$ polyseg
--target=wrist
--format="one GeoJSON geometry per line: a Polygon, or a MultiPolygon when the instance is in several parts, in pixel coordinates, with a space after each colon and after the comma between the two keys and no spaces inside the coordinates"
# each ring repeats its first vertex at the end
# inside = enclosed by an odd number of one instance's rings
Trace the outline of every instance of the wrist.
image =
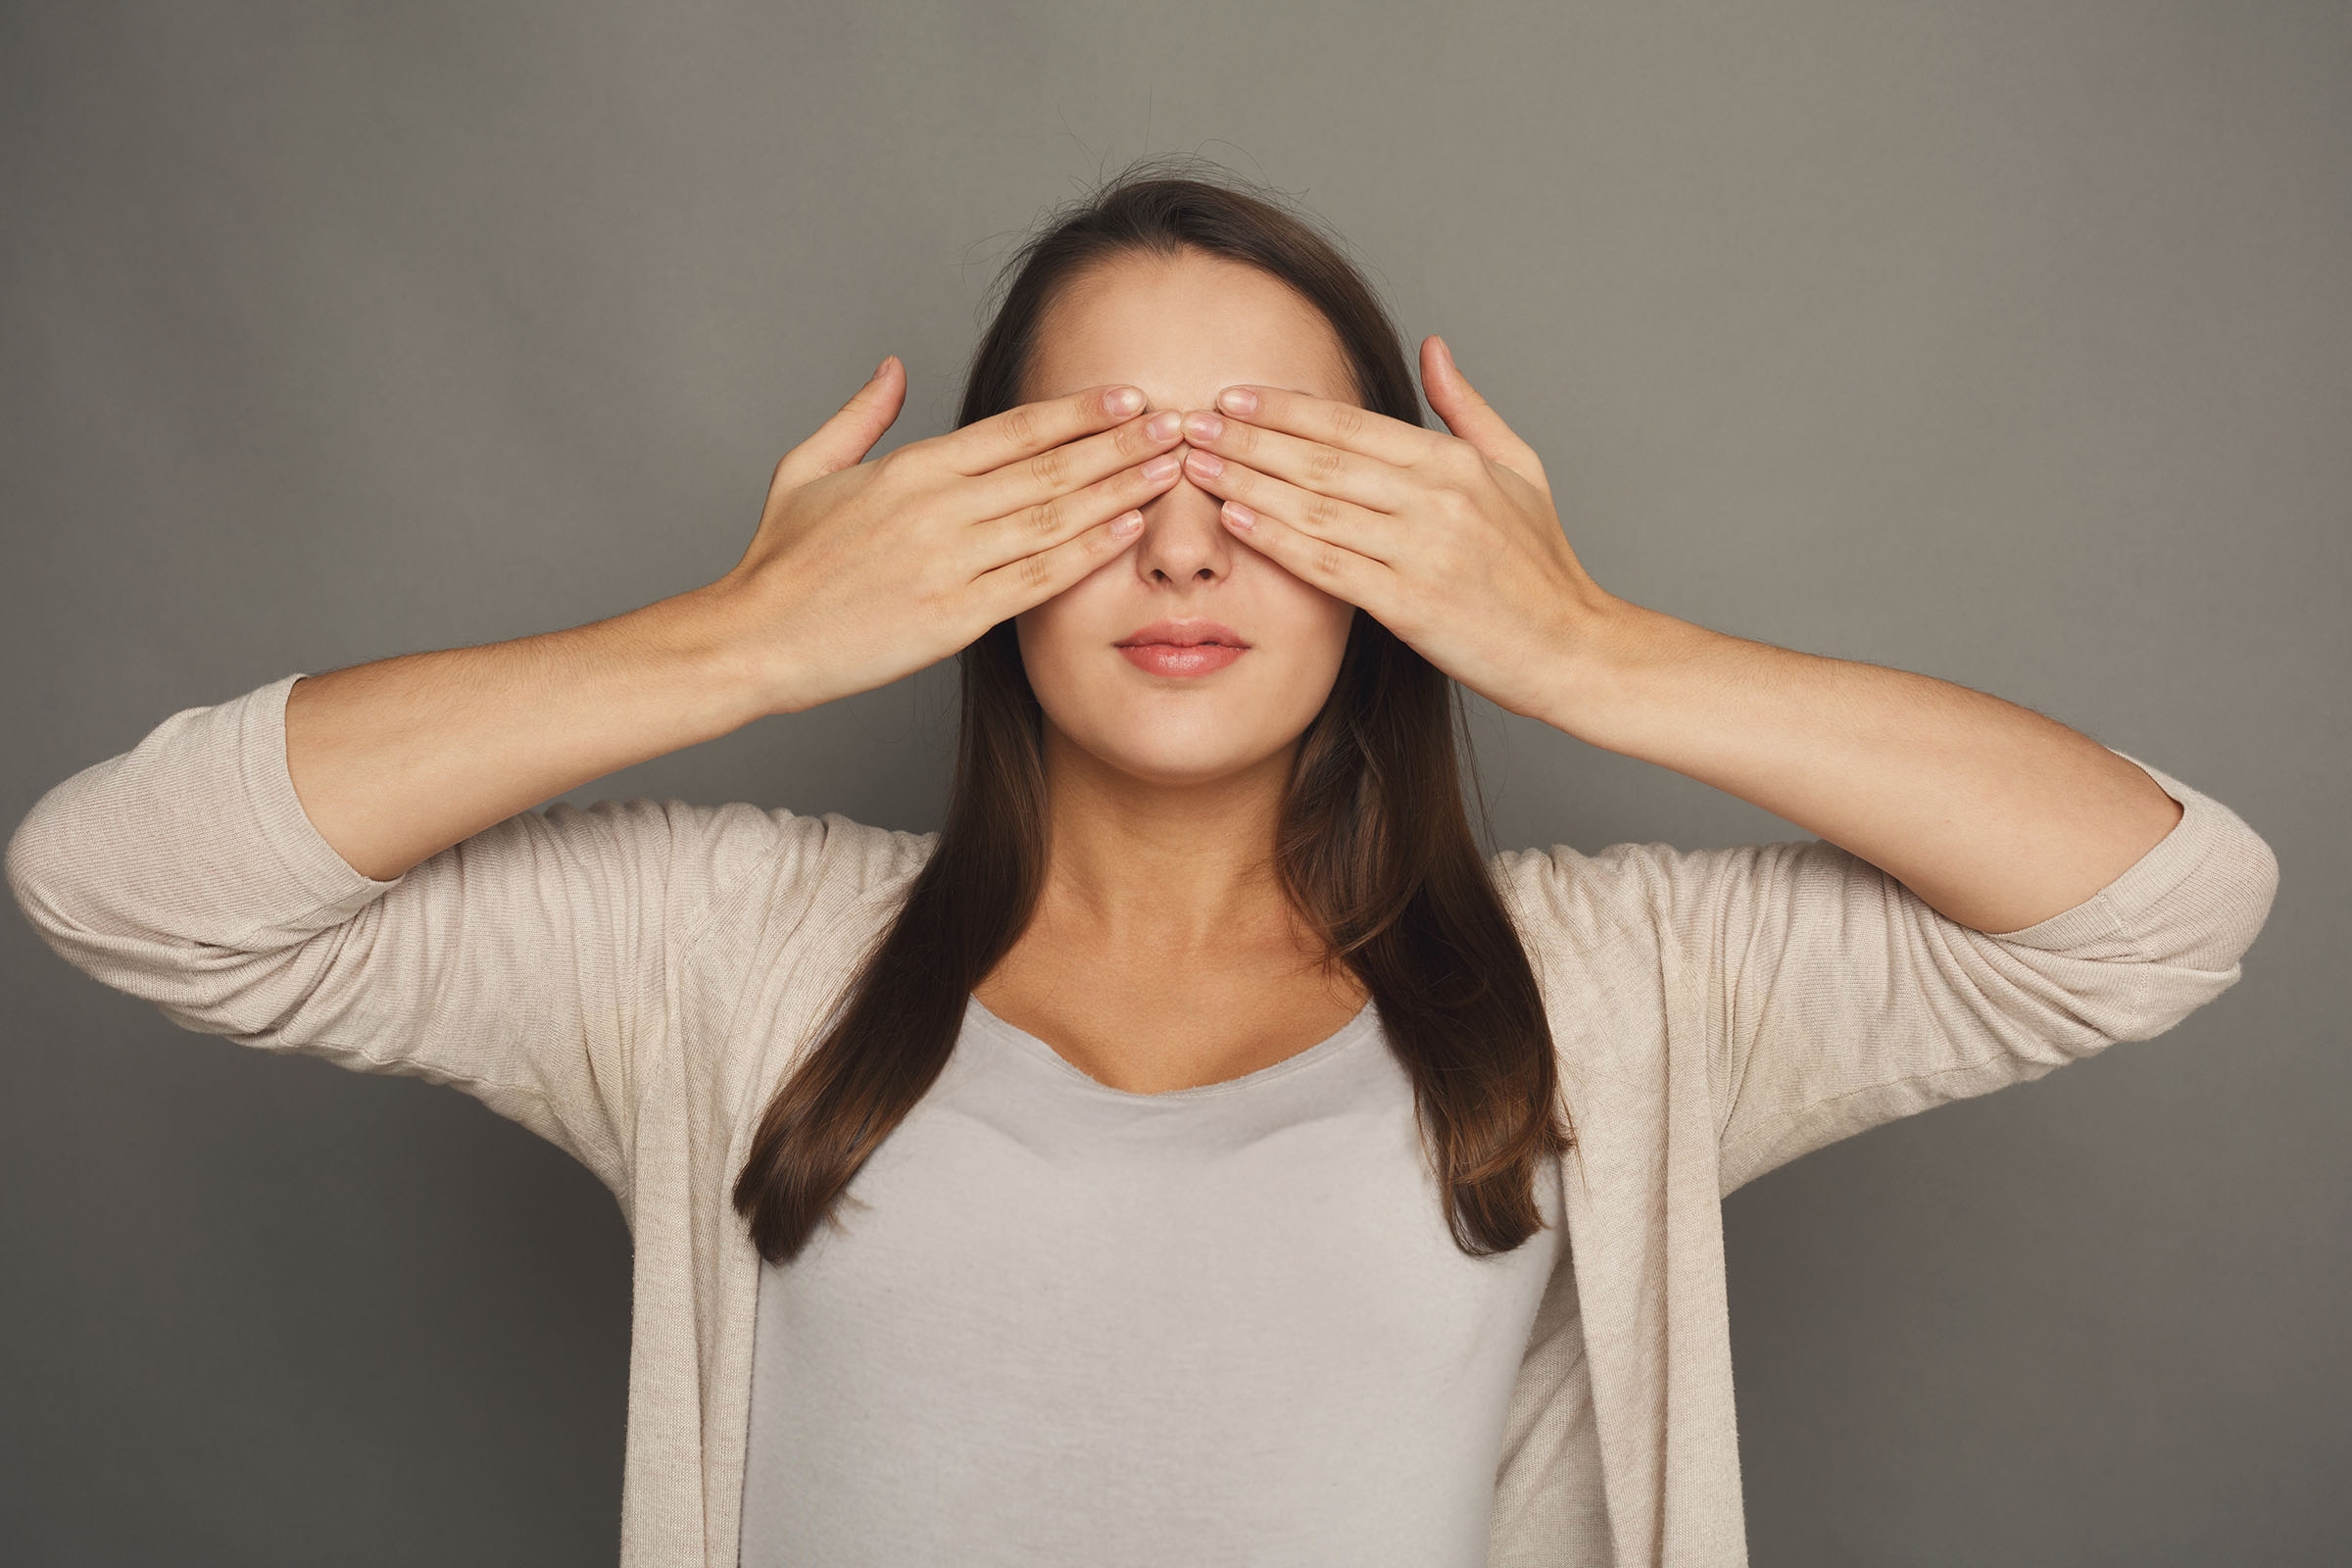
{"type": "Polygon", "coordinates": [[[1698,654],[1700,641],[1721,635],[1695,624],[1601,591],[1580,611],[1564,656],[1555,662],[1556,675],[1543,720],[1595,747],[1630,754],[1640,745],[1640,723],[1644,714],[1655,719],[1657,673],[1698,654]]]}
{"type": "Polygon", "coordinates": [[[625,635],[641,655],[666,671],[665,684],[704,739],[716,738],[763,716],[798,710],[786,670],[781,669],[770,639],[760,638],[763,623],[744,598],[724,580],[654,603],[621,618],[625,635]]]}

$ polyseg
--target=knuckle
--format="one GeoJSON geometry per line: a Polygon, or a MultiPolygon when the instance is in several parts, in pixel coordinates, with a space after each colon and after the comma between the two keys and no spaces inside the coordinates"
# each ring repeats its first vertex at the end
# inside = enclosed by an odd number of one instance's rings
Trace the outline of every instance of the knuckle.
{"type": "Polygon", "coordinates": [[[1018,445],[1027,445],[1034,439],[1039,421],[1034,409],[1027,405],[1020,405],[1006,412],[1004,416],[1004,433],[1010,441],[1018,445]]]}
{"type": "Polygon", "coordinates": [[[1056,490],[1061,487],[1067,475],[1069,460],[1066,447],[1056,446],[1039,454],[1030,460],[1029,466],[1032,476],[1041,483],[1056,490]]]}
{"type": "Polygon", "coordinates": [[[919,447],[910,445],[897,448],[871,463],[870,484],[889,486],[893,493],[900,493],[914,486],[927,455],[919,447]]]}
{"type": "Polygon", "coordinates": [[[1317,575],[1325,579],[1334,579],[1339,575],[1341,564],[1340,552],[1328,542],[1316,541],[1310,547],[1308,553],[1312,568],[1317,575]]]}
{"type": "Polygon", "coordinates": [[[1354,405],[1342,403],[1335,406],[1332,415],[1332,422],[1335,433],[1344,441],[1351,441],[1359,437],[1365,430],[1367,423],[1365,412],[1354,405]]]}
{"type": "Polygon", "coordinates": [[[1054,498],[1034,505],[1027,510],[1026,518],[1030,531],[1036,535],[1049,536],[1057,533],[1062,525],[1063,508],[1059,498],[1054,498]]]}
{"type": "Polygon", "coordinates": [[[1336,527],[1341,520],[1341,510],[1339,504],[1327,496],[1309,493],[1301,509],[1301,520],[1314,530],[1324,530],[1336,527]]]}
{"type": "Polygon", "coordinates": [[[1310,481],[1319,486],[1329,485],[1339,480],[1348,467],[1346,455],[1329,447],[1317,447],[1309,451],[1305,465],[1310,481]]]}
{"type": "Polygon", "coordinates": [[[1044,588],[1050,583],[1053,573],[1051,564],[1043,553],[1026,557],[1018,562],[1016,567],[1018,579],[1024,590],[1032,592],[1044,588]]]}

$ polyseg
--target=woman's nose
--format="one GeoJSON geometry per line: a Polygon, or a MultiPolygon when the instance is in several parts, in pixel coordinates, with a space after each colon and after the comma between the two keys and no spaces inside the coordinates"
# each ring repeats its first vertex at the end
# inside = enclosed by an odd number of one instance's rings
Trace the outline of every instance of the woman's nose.
{"type": "MultiPolygon", "coordinates": [[[[1203,574],[1224,575],[1233,544],[1218,519],[1221,500],[1194,483],[1182,468],[1176,481],[1143,508],[1146,526],[1136,545],[1138,571],[1147,576],[1160,576],[1174,583],[1191,580],[1203,574]]],[[[1170,451],[1182,462],[1190,446],[1181,443],[1170,451]]]]}

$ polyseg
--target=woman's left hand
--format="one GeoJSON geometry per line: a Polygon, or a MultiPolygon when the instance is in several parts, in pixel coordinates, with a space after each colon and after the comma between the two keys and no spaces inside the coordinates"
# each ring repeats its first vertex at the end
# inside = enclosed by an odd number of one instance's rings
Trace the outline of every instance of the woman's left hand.
{"type": "Polygon", "coordinates": [[[1540,460],[1461,375],[1442,340],[1434,335],[1421,344],[1422,378],[1427,398],[1453,434],[1434,431],[1344,403],[1262,385],[1224,388],[1216,409],[1188,416],[1186,472],[1193,483],[1223,500],[1221,518],[1228,531],[1308,584],[1362,608],[1450,676],[1510,711],[1554,722],[1571,666],[1616,601],[1586,572],[1564,535],[1540,460]]]}

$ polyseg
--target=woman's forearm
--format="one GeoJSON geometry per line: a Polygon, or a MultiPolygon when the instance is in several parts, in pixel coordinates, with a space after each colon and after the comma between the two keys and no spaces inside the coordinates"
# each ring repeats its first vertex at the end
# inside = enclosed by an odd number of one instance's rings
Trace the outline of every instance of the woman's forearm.
{"type": "Polygon", "coordinates": [[[1804,654],[1718,632],[1620,599],[1561,663],[1560,695],[1545,719],[1589,743],[1681,772],[1757,805],[1881,867],[1951,920],[1991,933],[2013,932],[2074,906],[2117,878],[2170,831],[2182,810],[2148,774],[2084,734],[2015,704],[1940,679],[1867,663],[1804,654]]]}
{"type": "Polygon", "coordinates": [[[727,733],[766,713],[794,712],[912,674],[1094,572],[1129,546],[1116,524],[1176,481],[1176,470],[1149,476],[1141,460],[1178,445],[1176,429],[1157,433],[1109,387],[1090,387],[863,461],[904,401],[904,370],[888,359],[855,397],[776,465],[756,535],[741,561],[714,583],[587,626],[490,645],[403,656],[297,680],[286,695],[287,766],[299,801],[319,834],[356,869],[381,881],[528,808],[615,770],[727,733]]]}
{"type": "Polygon", "coordinates": [[[500,820],[620,768],[723,735],[771,710],[730,627],[735,612],[717,589],[698,589],[600,622],[499,643],[400,656],[301,678],[288,692],[285,717],[288,771],[302,806],[320,835],[357,870],[384,880],[500,820]]]}

